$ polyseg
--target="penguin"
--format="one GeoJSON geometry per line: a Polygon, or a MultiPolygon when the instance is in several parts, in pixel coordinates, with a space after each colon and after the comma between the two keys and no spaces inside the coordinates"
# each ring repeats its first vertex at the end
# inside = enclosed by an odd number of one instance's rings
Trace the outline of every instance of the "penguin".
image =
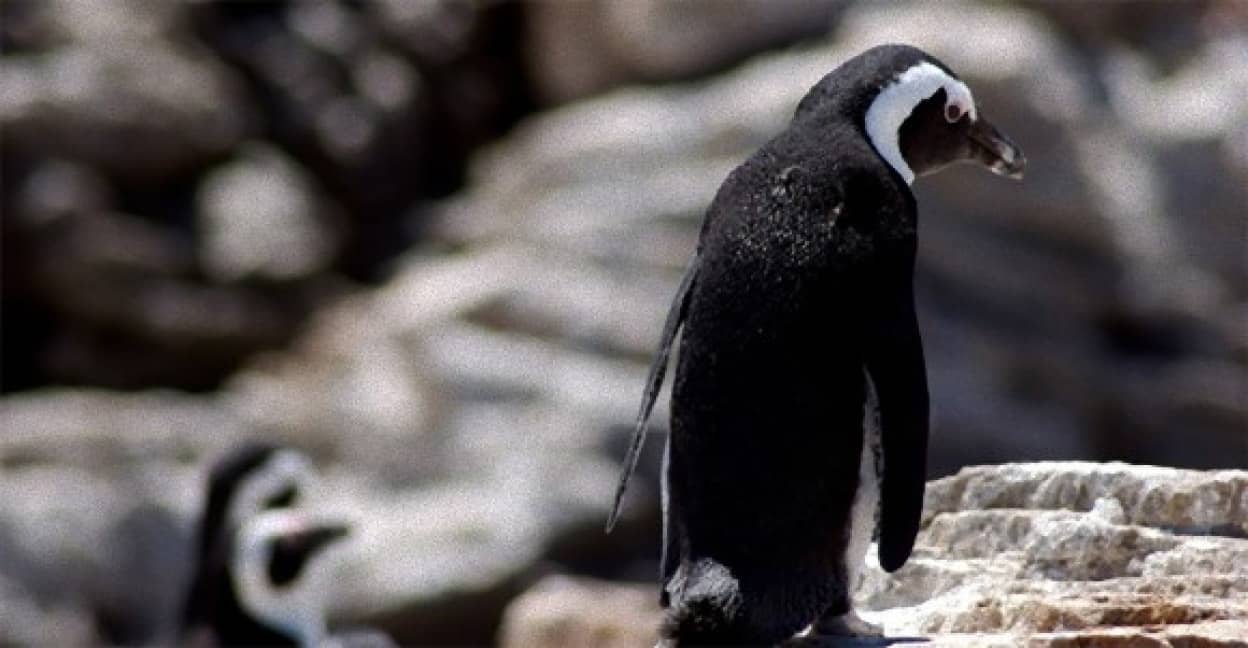
{"type": "Polygon", "coordinates": [[[360,630],[332,635],[327,632],[326,614],[329,590],[339,543],[349,535],[350,527],[342,521],[309,515],[306,511],[276,509],[255,515],[244,523],[234,540],[230,564],[230,576],[242,608],[248,613],[251,623],[228,629],[218,637],[222,645],[283,645],[355,648],[386,648],[397,645],[386,635],[374,630],[360,630]]]}
{"type": "Polygon", "coordinates": [[[214,462],[209,474],[206,495],[199,523],[195,568],[184,604],[180,627],[181,642],[193,644],[211,643],[232,628],[253,626],[253,621],[241,607],[229,576],[229,561],[235,535],[245,522],[263,511],[295,507],[317,481],[316,473],[307,457],[295,450],[271,444],[251,441],[239,445],[214,462]]]}
{"type": "Polygon", "coordinates": [[[661,637],[666,645],[776,644],[808,628],[811,635],[878,636],[882,631],[857,617],[850,604],[870,542],[877,536],[880,566],[892,573],[908,560],[918,530],[926,478],[929,396],[913,287],[918,221],[912,181],[956,162],[974,162],[999,175],[1020,179],[1026,162],[1021,150],[988,121],[967,87],[944,63],[912,46],[894,44],[870,48],[828,73],[800,100],[789,125],[728,175],[708,207],[692,263],[683,277],[665,323],[607,525],[608,533],[615,523],[678,332],[680,337],[662,470],[661,637]]]}

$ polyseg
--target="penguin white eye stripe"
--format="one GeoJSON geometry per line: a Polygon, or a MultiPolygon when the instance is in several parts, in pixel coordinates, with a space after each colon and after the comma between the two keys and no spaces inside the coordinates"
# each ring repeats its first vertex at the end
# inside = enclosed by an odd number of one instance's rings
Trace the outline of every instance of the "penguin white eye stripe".
{"type": "Polygon", "coordinates": [[[955,109],[961,114],[969,114],[971,121],[977,120],[977,112],[969,87],[930,62],[922,62],[906,70],[893,83],[882,89],[871,104],[866,114],[865,121],[868,137],[879,154],[910,184],[915,176],[901,154],[899,146],[899,131],[902,124],[918,104],[942,89],[946,91],[946,118],[955,109]]]}
{"type": "Polygon", "coordinates": [[[315,480],[314,468],[302,454],[289,450],[281,450],[245,478],[237,493],[231,502],[227,515],[227,524],[232,527],[242,524],[245,520],[263,509],[264,501],[278,494],[285,488],[294,487],[302,490],[310,486],[315,480]]]}

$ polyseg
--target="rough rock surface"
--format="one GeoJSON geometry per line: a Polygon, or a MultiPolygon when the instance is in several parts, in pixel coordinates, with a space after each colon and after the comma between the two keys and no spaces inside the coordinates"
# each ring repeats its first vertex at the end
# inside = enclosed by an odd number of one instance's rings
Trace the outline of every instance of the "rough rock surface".
{"type": "MultiPolygon", "coordinates": [[[[855,598],[865,618],[883,625],[889,637],[927,637],[920,645],[977,647],[998,646],[1248,646],[1248,471],[1193,471],[1144,466],[1069,462],[978,466],[930,483],[915,555],[899,571],[888,575],[871,562],[855,598]]],[[[509,648],[542,646],[653,645],[659,613],[656,588],[550,577],[516,600],[507,611],[500,641],[509,648]]],[[[858,645],[806,638],[789,643],[805,647],[858,645]]]]}

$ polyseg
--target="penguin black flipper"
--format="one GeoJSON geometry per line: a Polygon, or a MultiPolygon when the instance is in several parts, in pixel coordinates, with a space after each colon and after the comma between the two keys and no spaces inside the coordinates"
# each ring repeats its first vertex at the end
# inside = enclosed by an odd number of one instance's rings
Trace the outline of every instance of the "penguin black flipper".
{"type": "Polygon", "coordinates": [[[612,507],[604,530],[610,534],[618,519],[624,493],[637,465],[644,442],[647,423],[665,377],[674,340],[687,314],[688,299],[698,271],[698,260],[696,256],[684,274],[666,318],[660,340],[660,344],[650,368],[632,439],[624,461],[624,468],[614,496],[612,507]]]}
{"type": "Polygon", "coordinates": [[[908,273],[895,279],[906,288],[895,293],[879,306],[882,312],[867,351],[866,368],[878,396],[883,462],[879,550],[879,563],[887,572],[893,572],[904,564],[911,553],[919,527],[925,487],[928,433],[929,399],[924,358],[914,303],[912,281],[908,273]]]}

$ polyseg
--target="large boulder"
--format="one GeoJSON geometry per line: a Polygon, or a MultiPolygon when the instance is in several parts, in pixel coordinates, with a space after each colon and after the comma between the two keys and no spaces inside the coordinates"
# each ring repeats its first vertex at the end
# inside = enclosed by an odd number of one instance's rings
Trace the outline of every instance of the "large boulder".
{"type": "Polygon", "coordinates": [[[183,38],[180,10],[172,5],[154,8],[139,2],[126,1],[105,4],[56,1],[19,8],[13,17],[17,25],[8,28],[13,50],[0,59],[0,82],[6,90],[0,97],[0,125],[6,133],[6,148],[11,147],[25,157],[57,156],[73,159],[129,181],[160,181],[179,176],[230,150],[248,128],[250,116],[242,80],[208,52],[183,38]]]}
{"type": "Polygon", "coordinates": [[[1022,635],[1087,631],[1094,634],[1130,628],[1146,636],[1152,627],[1234,619],[1248,629],[1248,472],[1235,470],[1205,472],[1145,466],[1067,462],[974,467],[931,483],[925,503],[924,527],[910,563],[891,575],[870,569],[858,594],[863,605],[894,634],[999,633],[1022,635]]]}

